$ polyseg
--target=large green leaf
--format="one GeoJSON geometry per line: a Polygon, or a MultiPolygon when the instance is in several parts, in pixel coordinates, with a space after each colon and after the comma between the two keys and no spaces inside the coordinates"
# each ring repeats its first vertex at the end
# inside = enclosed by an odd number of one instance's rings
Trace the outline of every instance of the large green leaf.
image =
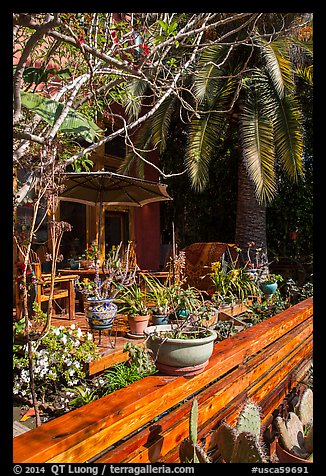
{"type": "Polygon", "coordinates": [[[34,84],[47,83],[49,75],[56,76],[62,79],[70,79],[71,75],[69,68],[57,70],[54,68],[50,68],[46,69],[42,68],[38,68],[29,66],[24,69],[23,78],[25,82],[30,84],[34,84]]]}
{"type": "MultiPolygon", "coordinates": [[[[39,116],[50,125],[54,125],[54,124],[60,115],[64,107],[63,103],[50,99],[44,97],[39,94],[21,91],[21,97],[22,105],[39,116]]],[[[70,109],[61,126],[59,131],[83,137],[88,142],[93,142],[103,134],[103,131],[96,124],[96,123],[81,113],[72,109],[70,109]]]]}

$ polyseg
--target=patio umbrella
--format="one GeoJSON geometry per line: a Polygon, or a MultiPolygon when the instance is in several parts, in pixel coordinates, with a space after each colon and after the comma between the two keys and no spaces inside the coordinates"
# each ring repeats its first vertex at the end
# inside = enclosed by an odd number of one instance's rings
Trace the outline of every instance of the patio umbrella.
{"type": "Polygon", "coordinates": [[[60,200],[77,202],[94,206],[99,204],[99,219],[98,242],[100,246],[100,240],[102,209],[103,205],[123,205],[141,207],[147,204],[161,201],[172,200],[166,189],[167,185],[159,183],[122,175],[107,171],[100,171],[96,172],[65,173],[63,177],[63,183],[65,187],[59,198],[60,200]]]}
{"type": "Polygon", "coordinates": [[[68,173],[64,174],[64,181],[65,189],[59,198],[62,200],[67,200],[74,201],[90,205],[102,204],[103,205],[116,205],[141,206],[158,201],[173,200],[166,191],[167,185],[163,184],[117,174],[112,172],[99,171],[101,172],[92,172],[68,173]]]}

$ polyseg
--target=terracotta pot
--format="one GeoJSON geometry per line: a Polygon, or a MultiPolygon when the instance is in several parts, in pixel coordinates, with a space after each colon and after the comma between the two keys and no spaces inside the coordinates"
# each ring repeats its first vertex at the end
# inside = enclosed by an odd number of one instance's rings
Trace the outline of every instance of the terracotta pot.
{"type": "Polygon", "coordinates": [[[87,269],[91,268],[94,263],[94,260],[84,260],[80,262],[81,266],[85,269],[87,269]]]}
{"type": "Polygon", "coordinates": [[[145,329],[148,325],[150,315],[148,315],[142,316],[138,315],[136,316],[128,316],[128,323],[130,328],[131,334],[140,336],[143,335],[144,328],[145,329]]]}
{"type": "Polygon", "coordinates": [[[277,439],[276,441],[276,453],[280,463],[301,463],[299,464],[313,463],[313,461],[311,460],[304,459],[296,456],[283,449],[277,439]]]}

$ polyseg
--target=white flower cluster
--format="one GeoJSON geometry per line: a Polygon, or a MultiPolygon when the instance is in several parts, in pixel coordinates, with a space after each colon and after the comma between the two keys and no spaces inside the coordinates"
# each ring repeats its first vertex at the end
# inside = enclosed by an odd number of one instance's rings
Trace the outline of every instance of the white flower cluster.
{"type": "MultiPolygon", "coordinates": [[[[51,328],[48,334],[45,335],[37,346],[33,345],[34,378],[37,394],[44,397],[50,390],[55,391],[63,387],[72,387],[79,384],[81,380],[85,377],[84,363],[88,363],[95,359],[97,355],[96,345],[93,342],[92,334],[88,332],[84,334],[80,328],[73,324],[68,328],[64,326],[51,328]]],[[[28,363],[26,354],[16,366],[16,372],[14,372],[14,394],[28,395],[30,390],[30,379],[28,363]]],[[[27,350],[26,345],[24,350],[27,350]]]]}

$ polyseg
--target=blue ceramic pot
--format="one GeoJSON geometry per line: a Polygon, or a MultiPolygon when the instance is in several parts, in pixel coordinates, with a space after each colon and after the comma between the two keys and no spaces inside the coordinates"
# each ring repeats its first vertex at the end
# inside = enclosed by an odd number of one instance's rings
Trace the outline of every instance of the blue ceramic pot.
{"type": "Polygon", "coordinates": [[[169,323],[169,316],[165,315],[152,315],[152,321],[153,325],[164,325],[169,323]]]}
{"type": "Polygon", "coordinates": [[[76,270],[79,268],[79,263],[74,260],[70,260],[69,262],[70,266],[71,269],[76,270]]]}
{"type": "Polygon", "coordinates": [[[261,289],[263,293],[267,296],[270,296],[274,294],[278,287],[278,283],[276,282],[274,283],[261,283],[261,289]]]}
{"type": "Polygon", "coordinates": [[[115,317],[117,313],[118,308],[116,304],[110,299],[102,299],[88,298],[86,306],[86,317],[88,320],[90,327],[97,330],[102,330],[109,329],[113,326],[113,322],[115,317]]]}
{"type": "Polygon", "coordinates": [[[182,318],[187,318],[190,313],[190,311],[185,309],[178,309],[176,312],[177,317],[182,318]]]}

